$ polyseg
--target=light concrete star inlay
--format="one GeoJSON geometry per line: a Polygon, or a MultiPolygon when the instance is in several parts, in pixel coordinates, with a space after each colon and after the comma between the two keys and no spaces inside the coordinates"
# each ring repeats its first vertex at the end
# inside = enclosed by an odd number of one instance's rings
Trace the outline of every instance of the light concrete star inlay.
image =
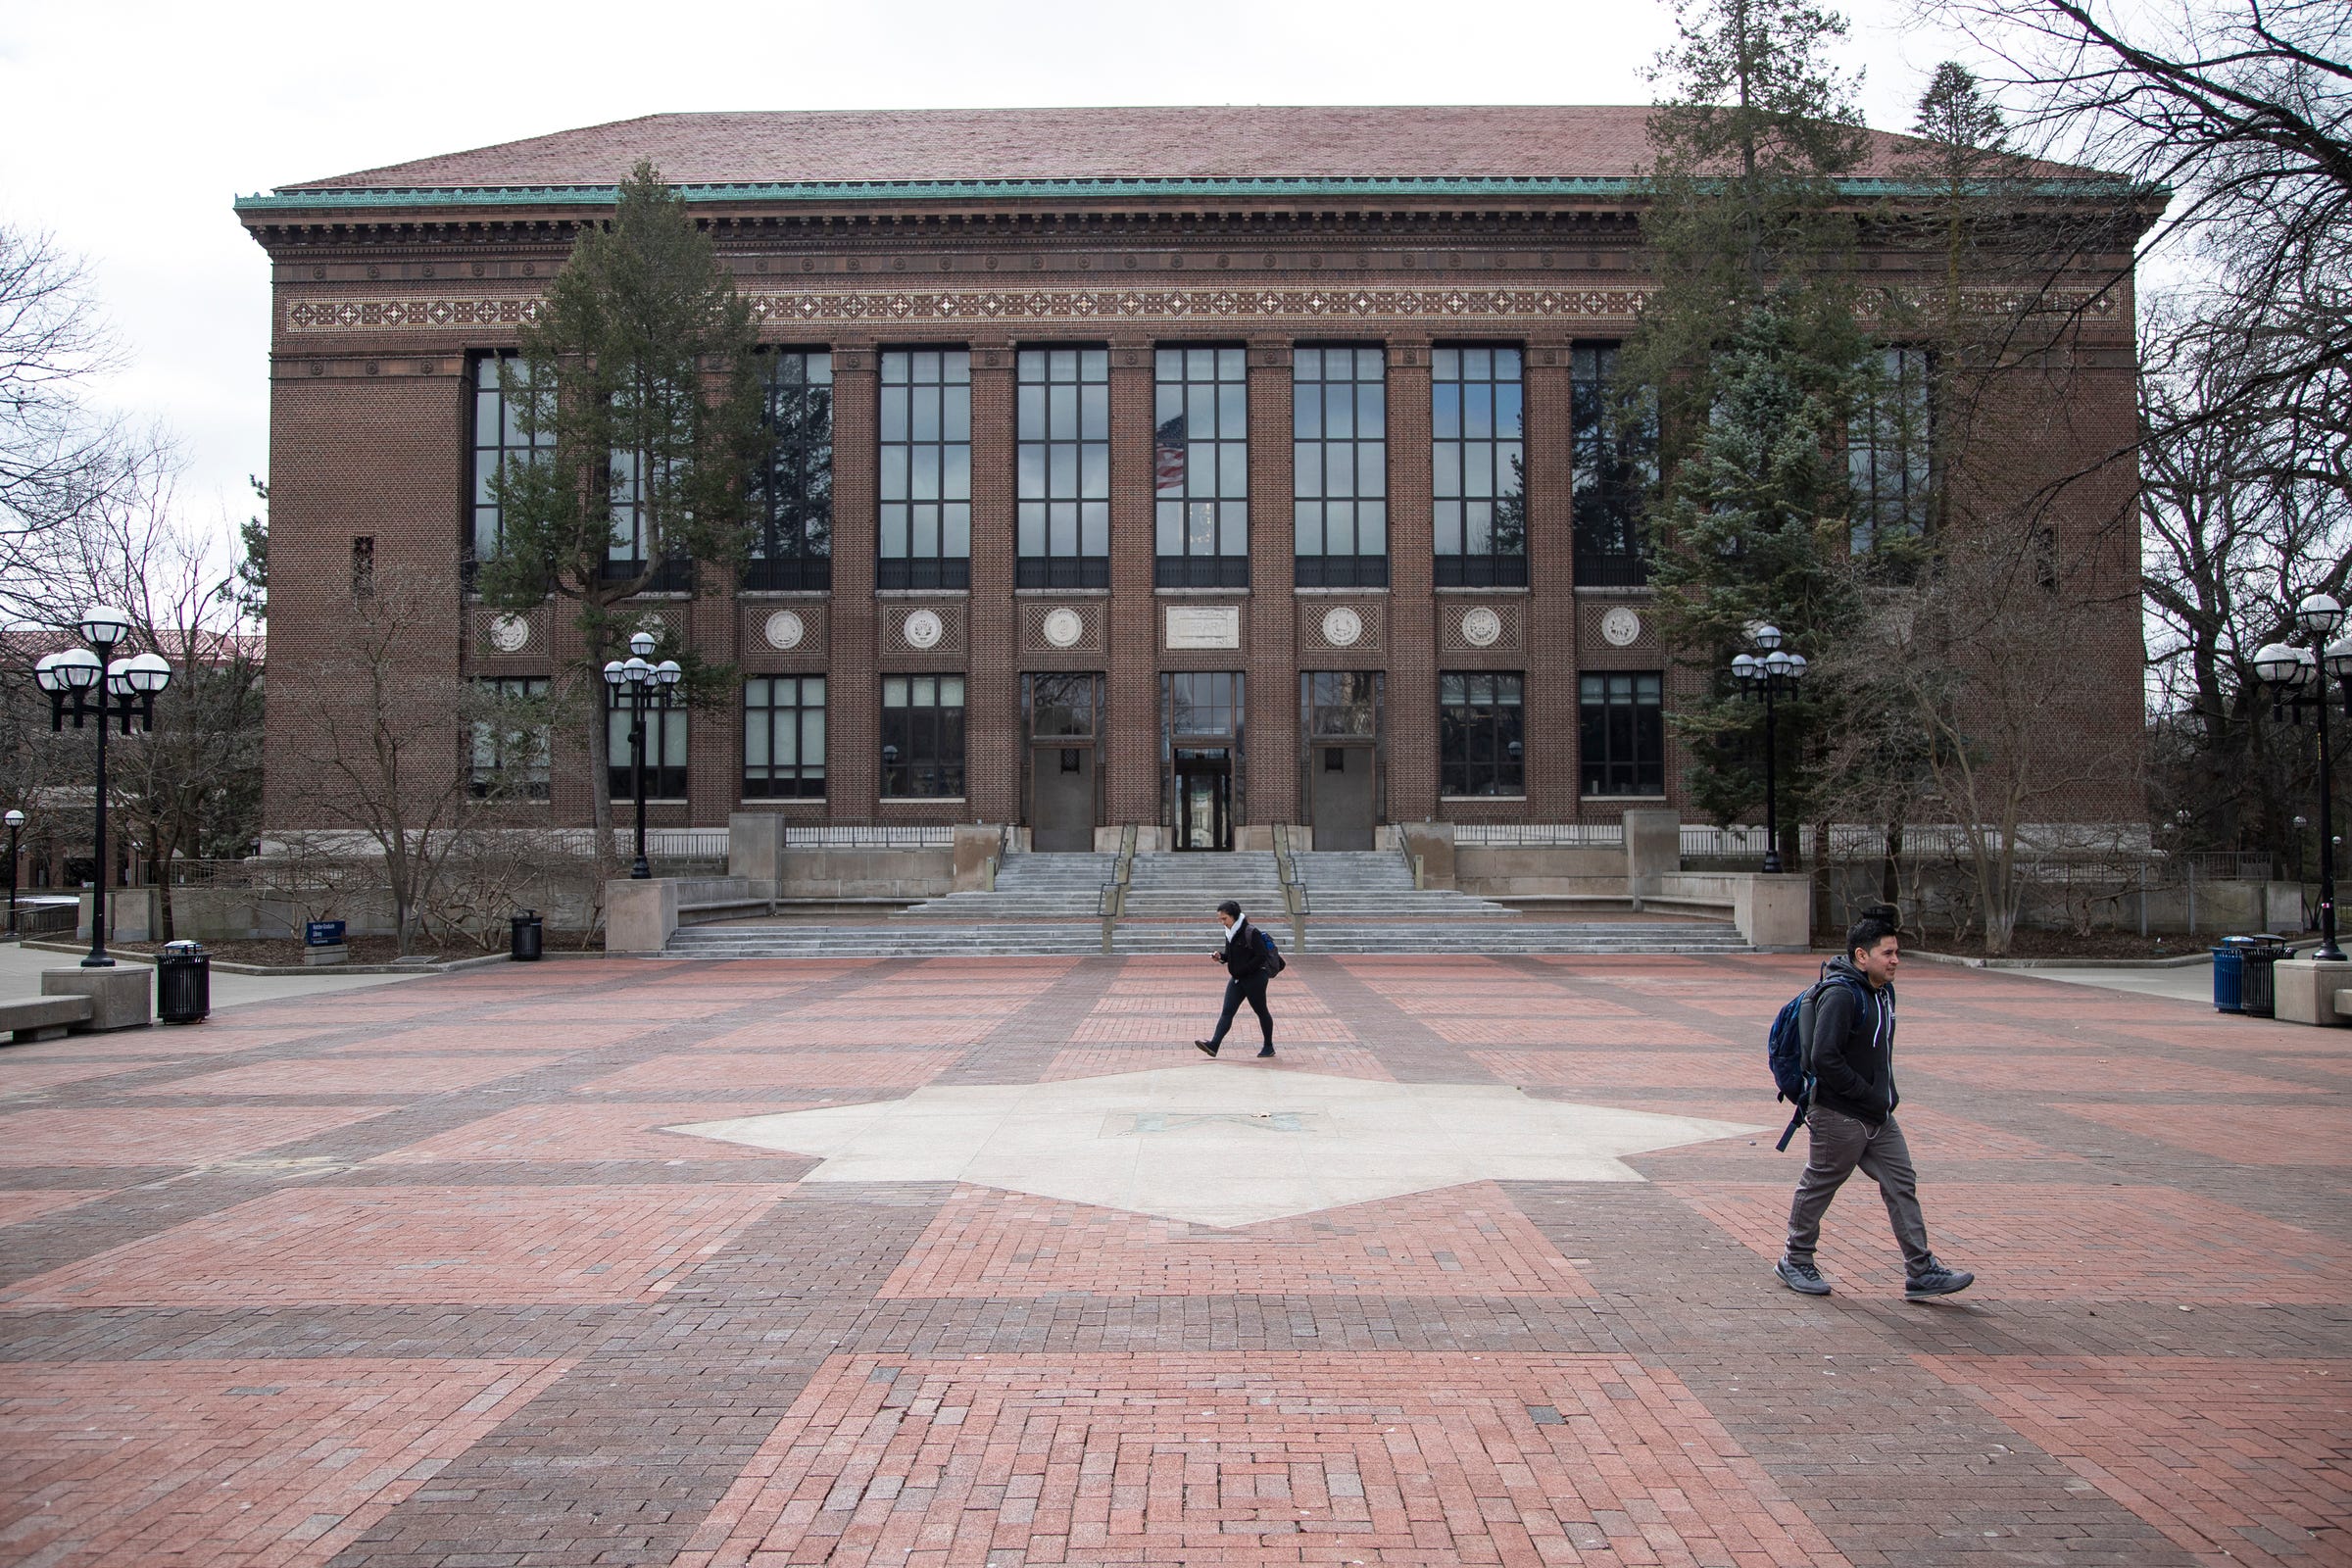
{"type": "Polygon", "coordinates": [[[1747,1125],[1529,1098],[1510,1086],[1399,1083],[1201,1061],[1186,1066],[1039,1084],[925,1087],[903,1099],[692,1124],[672,1131],[824,1159],[805,1180],[821,1183],[960,1182],[1218,1227],[1233,1227],[1475,1181],[1641,1182],[1624,1155],[1768,1130],[1747,1125]]]}

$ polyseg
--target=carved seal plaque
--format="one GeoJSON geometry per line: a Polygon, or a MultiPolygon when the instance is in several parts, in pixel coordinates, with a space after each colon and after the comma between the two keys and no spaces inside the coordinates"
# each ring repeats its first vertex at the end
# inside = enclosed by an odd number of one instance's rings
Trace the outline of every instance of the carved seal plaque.
{"type": "Polygon", "coordinates": [[[489,643],[500,653],[513,654],[522,651],[528,644],[530,637],[529,623],[523,616],[503,612],[491,621],[487,634],[489,643]]]}
{"type": "Polygon", "coordinates": [[[1362,618],[1355,610],[1344,607],[1329,610],[1322,618],[1321,629],[1325,642],[1335,648],[1348,648],[1358,642],[1363,634],[1362,618]]]}
{"type": "Polygon", "coordinates": [[[1493,646],[1500,637],[1503,629],[1500,616],[1494,610],[1481,607],[1470,610],[1464,613],[1460,625],[1461,634],[1464,640],[1473,647],[1484,648],[1493,646]]]}
{"type": "Polygon", "coordinates": [[[763,637],[770,649],[781,652],[797,649],[806,638],[807,628],[803,617],[796,612],[789,610],[779,610],[767,616],[763,625],[763,637]]]}
{"type": "Polygon", "coordinates": [[[918,651],[931,649],[940,642],[944,634],[944,622],[934,611],[918,610],[907,614],[903,624],[903,634],[907,646],[918,651]]]}
{"type": "Polygon", "coordinates": [[[1628,647],[1638,640],[1642,632],[1642,621],[1638,612],[1628,607],[1621,606],[1610,609],[1600,619],[1600,634],[1613,647],[1628,647]]]}
{"type": "Polygon", "coordinates": [[[1057,649],[1068,649],[1076,646],[1084,634],[1084,620],[1077,611],[1065,607],[1053,610],[1042,619],[1041,632],[1047,643],[1057,649]]]}

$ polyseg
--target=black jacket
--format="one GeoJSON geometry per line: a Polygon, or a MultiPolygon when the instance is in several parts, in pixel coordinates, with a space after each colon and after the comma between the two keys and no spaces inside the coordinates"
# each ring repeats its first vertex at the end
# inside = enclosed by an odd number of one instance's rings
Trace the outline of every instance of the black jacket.
{"type": "Polygon", "coordinates": [[[1832,975],[1843,974],[1846,983],[1833,983],[1822,991],[1816,1003],[1811,1068],[1815,1078],[1813,1102],[1877,1126],[1886,1122],[1899,1102],[1893,1071],[1896,998],[1892,983],[1874,991],[1846,956],[1827,966],[1832,975]]]}
{"type": "Polygon", "coordinates": [[[1255,923],[1245,919],[1236,923],[1217,955],[1234,980],[1245,980],[1263,971],[1266,966],[1264,946],[1259,940],[1255,923]]]}

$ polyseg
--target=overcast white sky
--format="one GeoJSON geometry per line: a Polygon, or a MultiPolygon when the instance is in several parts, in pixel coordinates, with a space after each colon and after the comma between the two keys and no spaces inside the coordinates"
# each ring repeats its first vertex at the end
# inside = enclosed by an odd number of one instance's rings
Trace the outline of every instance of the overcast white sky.
{"type": "MultiPolygon", "coordinates": [[[[223,529],[249,511],[244,475],[268,472],[265,258],[232,218],[231,199],[274,185],[647,113],[702,110],[1221,104],[1646,103],[1645,67],[1671,34],[1663,0],[1196,0],[1192,5],[962,0],[667,0],[654,4],[583,0],[564,5],[416,0],[390,10],[270,0],[20,0],[0,6],[0,100],[11,108],[0,145],[0,223],[45,231],[85,260],[128,361],[101,396],[176,433],[189,463],[181,499],[189,521],[223,529]]],[[[1848,63],[1867,72],[1863,103],[1873,125],[1902,129],[1926,75],[1952,46],[1918,29],[1902,0],[1854,0],[1848,63]]]]}

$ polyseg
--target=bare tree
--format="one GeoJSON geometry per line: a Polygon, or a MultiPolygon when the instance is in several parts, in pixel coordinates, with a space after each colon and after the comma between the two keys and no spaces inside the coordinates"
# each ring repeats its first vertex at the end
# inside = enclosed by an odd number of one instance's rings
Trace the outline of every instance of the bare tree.
{"type": "Polygon", "coordinates": [[[1876,711],[1882,735],[1904,749],[1902,800],[1880,803],[1883,809],[1918,805],[1925,821],[1948,821],[1960,843],[1987,956],[2007,953],[2036,850],[2028,830],[2082,817],[2083,802],[2102,799],[2118,777],[2136,780],[2140,767],[2137,734],[2118,735],[2095,709],[2102,696],[2095,684],[2065,679],[2065,672],[2110,628],[2101,596],[2116,591],[2100,562],[2050,563],[2018,546],[2015,523],[2008,532],[1986,526],[1945,540],[1923,587],[1881,599],[1879,611],[1820,660],[1820,677],[1849,687],[1858,712],[1876,711]]]}
{"type": "Polygon", "coordinates": [[[0,226],[0,618],[65,626],[79,608],[57,602],[54,550],[61,534],[97,515],[137,512],[150,506],[173,466],[165,438],[95,409],[88,395],[93,379],[115,367],[118,357],[93,302],[82,268],[46,235],[0,226]]]}

